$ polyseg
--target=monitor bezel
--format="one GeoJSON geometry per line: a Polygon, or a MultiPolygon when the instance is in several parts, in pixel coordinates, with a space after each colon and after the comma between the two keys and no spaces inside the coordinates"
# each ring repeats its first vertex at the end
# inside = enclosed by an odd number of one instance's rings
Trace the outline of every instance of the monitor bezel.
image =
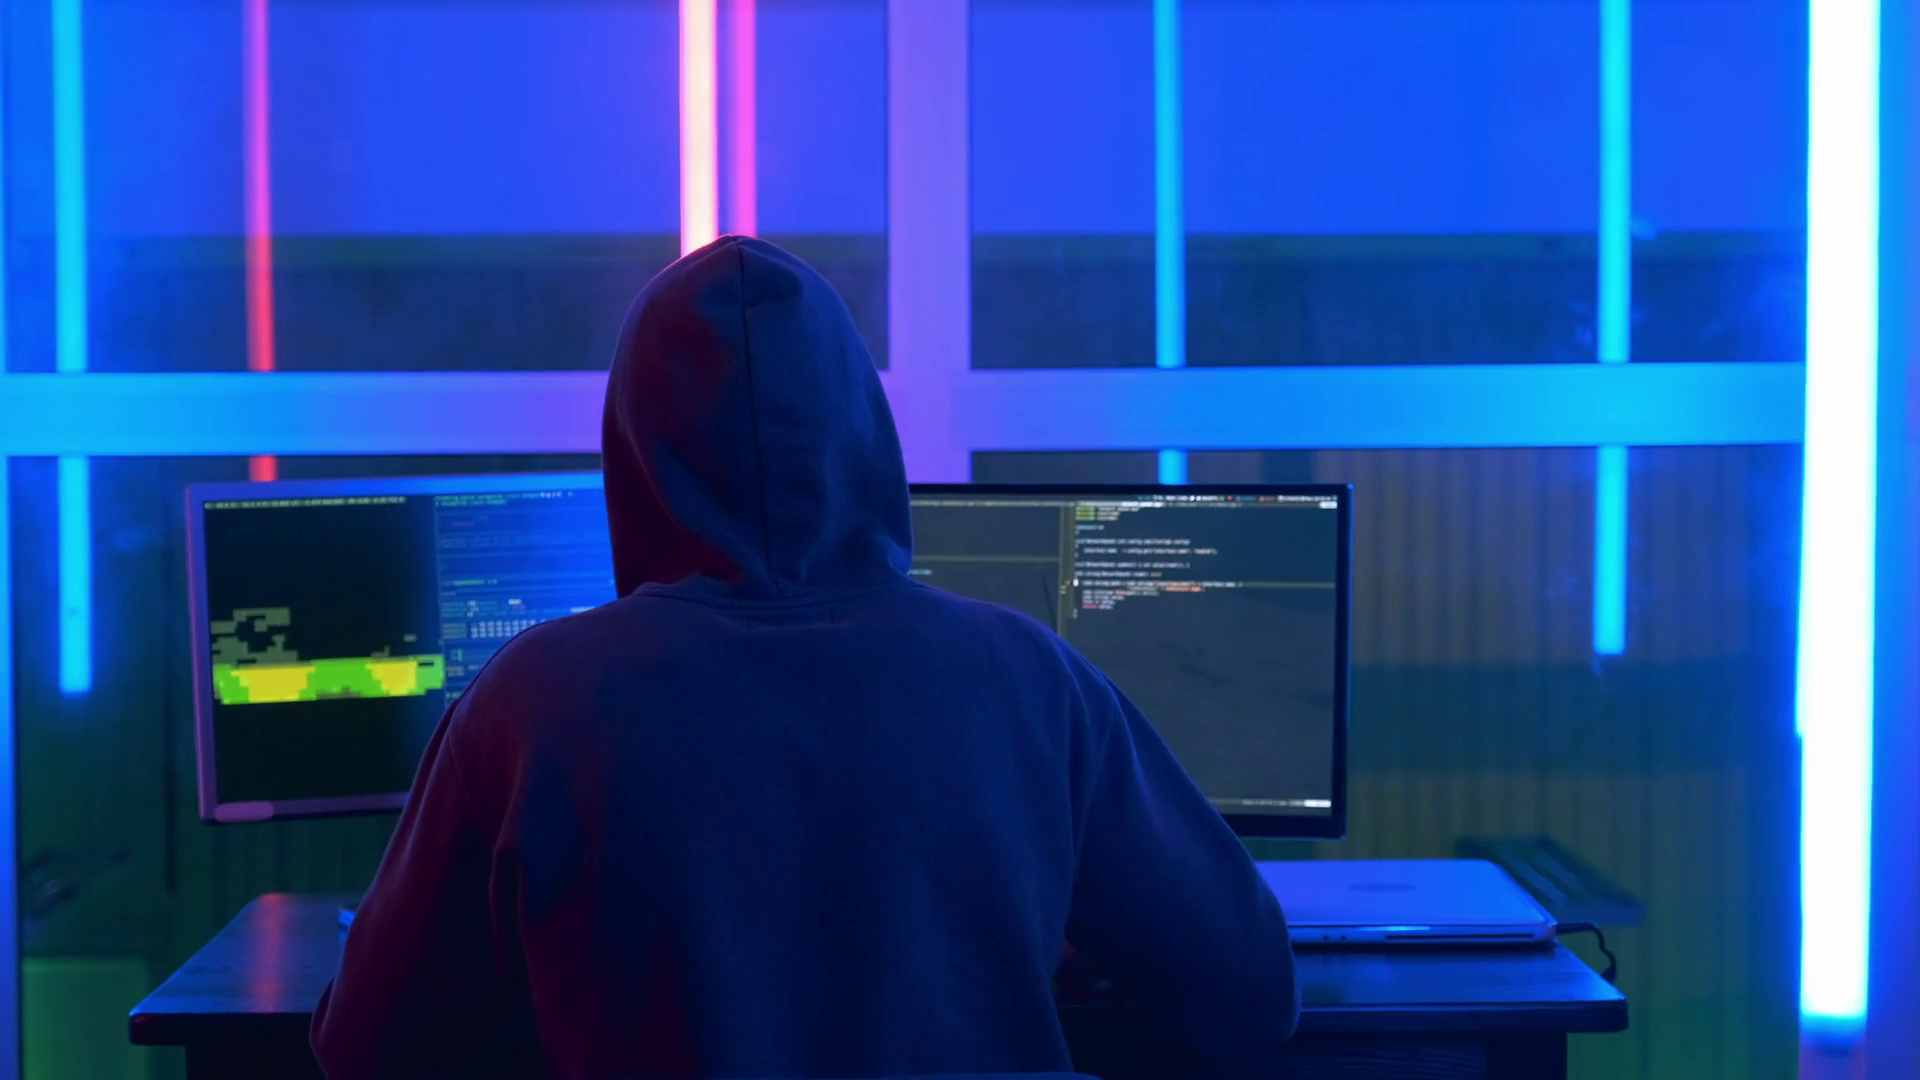
{"type": "Polygon", "coordinates": [[[274,801],[224,802],[219,796],[210,651],[203,647],[209,615],[206,591],[205,506],[210,502],[270,499],[302,499],[341,496],[417,496],[500,493],[551,490],[593,490],[603,485],[600,472],[567,472],[335,478],[306,480],[221,482],[191,485],[185,490],[189,636],[191,647],[198,815],[209,824],[230,824],[396,812],[404,806],[406,790],[391,794],[274,801]]]}
{"type": "Polygon", "coordinates": [[[1221,813],[1222,817],[1241,839],[1344,840],[1348,813],[1348,737],[1350,698],[1350,663],[1353,489],[1351,483],[1293,483],[1107,484],[1022,484],[988,483],[913,484],[912,494],[959,496],[989,494],[1106,498],[1132,496],[1155,497],[1186,494],[1319,496],[1337,501],[1336,630],[1333,749],[1332,812],[1324,815],[1221,813]]]}
{"type": "MultiPolygon", "coordinates": [[[[198,816],[213,825],[394,812],[402,809],[408,792],[335,798],[223,803],[219,795],[210,651],[202,648],[207,617],[204,515],[206,503],[267,498],[298,499],[351,495],[436,495],[548,490],[590,490],[602,488],[601,472],[572,472],[333,478],[305,480],[222,482],[190,485],[185,492],[189,635],[191,646],[198,816]]],[[[1332,811],[1327,815],[1220,814],[1239,837],[1254,839],[1344,839],[1347,825],[1352,542],[1352,485],[1321,483],[1205,484],[1200,485],[940,483],[911,485],[912,496],[1000,494],[1098,498],[1134,495],[1150,497],[1182,494],[1295,495],[1331,497],[1337,502],[1336,667],[1333,744],[1332,811]]]]}

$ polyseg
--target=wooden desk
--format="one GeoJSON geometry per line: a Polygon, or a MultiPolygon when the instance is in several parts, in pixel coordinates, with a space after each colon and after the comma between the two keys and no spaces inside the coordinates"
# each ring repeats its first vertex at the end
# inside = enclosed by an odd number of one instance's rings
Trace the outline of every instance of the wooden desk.
{"type": "MultiPolygon", "coordinates": [[[[1562,946],[1508,951],[1464,950],[1301,952],[1298,962],[1305,1006],[1287,1077],[1487,1078],[1538,1080],[1565,1076],[1568,1034],[1624,1031],[1628,1012],[1625,998],[1562,946]]],[[[273,894],[258,898],[130,1014],[130,1038],[135,1045],[184,1047],[191,1080],[309,1080],[319,1074],[306,1045],[310,1015],[339,961],[343,936],[335,917],[344,897],[273,894]]],[[[1109,1080],[1175,1075],[1152,1063],[1128,1037],[1138,1028],[1121,1004],[1096,1001],[1062,1007],[1062,1017],[1080,1069],[1109,1080]]]]}

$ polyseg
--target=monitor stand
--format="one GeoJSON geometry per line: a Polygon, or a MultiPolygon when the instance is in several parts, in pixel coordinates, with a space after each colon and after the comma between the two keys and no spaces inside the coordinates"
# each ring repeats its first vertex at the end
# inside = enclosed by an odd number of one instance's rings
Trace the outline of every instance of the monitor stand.
{"type": "Polygon", "coordinates": [[[342,930],[350,929],[357,911],[357,904],[341,905],[338,911],[338,923],[342,930]]]}

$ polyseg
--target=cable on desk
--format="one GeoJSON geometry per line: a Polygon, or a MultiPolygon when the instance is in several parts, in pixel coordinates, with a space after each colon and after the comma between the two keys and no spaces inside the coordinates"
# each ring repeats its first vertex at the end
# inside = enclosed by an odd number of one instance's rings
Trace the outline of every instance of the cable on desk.
{"type": "Polygon", "coordinates": [[[1606,959],[1606,969],[1600,973],[1602,978],[1610,984],[1614,983],[1617,975],[1617,959],[1606,943],[1603,932],[1597,924],[1590,922],[1571,922],[1557,924],[1555,928],[1556,936],[1562,937],[1578,933],[1591,933],[1595,938],[1598,949],[1606,959]]]}

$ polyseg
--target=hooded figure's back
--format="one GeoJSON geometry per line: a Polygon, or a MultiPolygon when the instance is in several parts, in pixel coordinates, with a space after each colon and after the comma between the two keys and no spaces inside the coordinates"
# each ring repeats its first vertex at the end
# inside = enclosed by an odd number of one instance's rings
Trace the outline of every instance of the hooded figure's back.
{"type": "Polygon", "coordinates": [[[619,602],[527,631],[499,654],[442,722],[313,1029],[316,1052],[333,1077],[516,1074],[536,1058],[558,1077],[831,1077],[1063,1070],[1070,1066],[1049,986],[1064,938],[1130,988],[1193,1077],[1267,1072],[1298,1011],[1282,915],[1239,844],[1131,704],[1052,632],[1023,616],[912,582],[909,498],[897,437],[874,367],[837,295],[813,270],[768,243],[728,237],[682,259],[647,286],[630,312],[609,382],[603,451],[619,602]]]}

